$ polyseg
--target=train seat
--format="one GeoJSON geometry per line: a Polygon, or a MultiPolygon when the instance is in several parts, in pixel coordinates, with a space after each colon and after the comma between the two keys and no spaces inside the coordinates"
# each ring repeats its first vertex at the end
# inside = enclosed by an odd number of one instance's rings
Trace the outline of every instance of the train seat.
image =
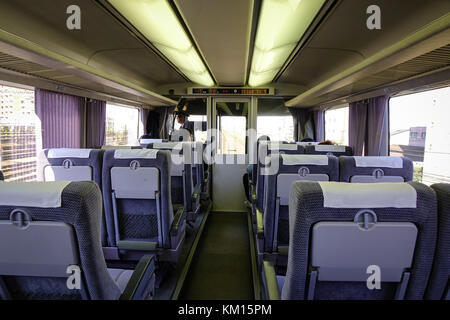
{"type": "Polygon", "coordinates": [[[160,150],[169,150],[172,158],[171,182],[172,194],[172,203],[178,207],[183,205],[186,209],[188,222],[195,220],[200,209],[200,193],[199,186],[194,184],[192,172],[193,162],[193,146],[191,142],[165,142],[159,143],[149,144],[148,148],[160,150]]]}
{"type": "MultiPolygon", "coordinates": [[[[336,300],[347,299],[409,299],[418,300],[423,299],[433,263],[436,242],[437,214],[436,198],[433,190],[425,185],[416,182],[400,183],[379,183],[375,184],[363,183],[321,182],[294,182],[291,188],[289,222],[290,230],[287,272],[282,289],[281,298],[291,300],[316,299],[336,300]]],[[[277,299],[277,280],[270,262],[264,261],[264,270],[269,296],[277,299]]]]}
{"type": "Polygon", "coordinates": [[[304,155],[283,154],[279,155],[271,155],[269,162],[278,162],[278,169],[266,176],[266,184],[265,188],[266,196],[266,202],[263,214],[258,209],[257,216],[257,233],[259,252],[276,253],[286,256],[289,243],[289,198],[291,185],[295,181],[338,181],[339,177],[339,171],[338,158],[334,156],[320,155],[304,155]]]}
{"type": "Polygon", "coordinates": [[[439,300],[441,299],[450,300],[450,231],[450,184],[441,183],[430,186],[436,192],[438,204],[438,238],[434,264],[426,296],[427,299],[439,300]]]}
{"type": "MultiPolygon", "coordinates": [[[[44,149],[40,154],[38,163],[37,176],[38,181],[75,181],[93,181],[98,184],[101,191],[102,185],[102,176],[103,150],[95,149],[60,148],[44,149]]],[[[105,247],[107,243],[106,225],[103,217],[101,232],[102,243],[105,247]]]]}
{"type": "Polygon", "coordinates": [[[54,181],[56,182],[13,182],[0,185],[0,298],[5,300],[14,299],[26,300],[75,299],[111,300],[120,299],[147,299],[153,295],[154,272],[155,268],[153,256],[146,256],[142,258],[134,272],[122,270],[108,270],[103,256],[100,235],[102,208],[102,197],[98,185],[92,182],[54,181]],[[110,274],[122,274],[120,281],[116,283],[110,274]]]}
{"type": "Polygon", "coordinates": [[[171,159],[169,151],[148,149],[136,150],[129,150],[119,149],[106,151],[104,155],[103,176],[103,190],[105,213],[109,243],[109,248],[103,248],[107,260],[137,261],[144,255],[149,253],[157,255],[157,261],[177,262],[185,234],[185,211],[182,206],[173,210],[170,188],[171,159]]]}
{"type": "Polygon", "coordinates": [[[265,198],[265,175],[263,174],[265,166],[266,158],[272,154],[304,154],[304,147],[296,144],[286,144],[271,142],[261,141],[259,145],[258,154],[257,174],[256,189],[256,201],[253,212],[256,213],[256,209],[259,209],[260,211],[264,211],[265,198]]]}
{"type": "Polygon", "coordinates": [[[381,156],[366,156],[362,157],[350,156],[342,156],[339,158],[340,166],[340,181],[344,182],[361,183],[397,182],[405,182],[412,181],[413,177],[413,164],[411,160],[403,157],[381,156]]]}

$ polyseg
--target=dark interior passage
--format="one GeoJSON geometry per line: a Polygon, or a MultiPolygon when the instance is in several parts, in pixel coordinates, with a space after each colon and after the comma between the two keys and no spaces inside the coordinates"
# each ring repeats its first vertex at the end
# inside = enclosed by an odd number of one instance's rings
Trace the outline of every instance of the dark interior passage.
{"type": "Polygon", "coordinates": [[[253,289],[249,239],[246,213],[225,213],[213,212],[209,216],[198,247],[181,293],[179,299],[254,299],[253,289]]]}

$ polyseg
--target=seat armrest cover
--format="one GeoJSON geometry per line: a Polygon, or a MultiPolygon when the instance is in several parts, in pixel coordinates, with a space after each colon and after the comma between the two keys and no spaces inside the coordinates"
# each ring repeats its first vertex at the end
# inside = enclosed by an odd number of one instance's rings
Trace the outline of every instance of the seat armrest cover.
{"type": "Polygon", "coordinates": [[[178,209],[173,220],[170,233],[171,236],[175,236],[178,235],[179,231],[180,228],[181,230],[181,227],[185,218],[186,211],[184,206],[179,208],[178,209]]]}
{"type": "Polygon", "coordinates": [[[264,223],[263,216],[261,210],[257,209],[256,210],[257,228],[257,237],[261,239],[264,238],[264,223]]]}
{"type": "Polygon", "coordinates": [[[268,299],[271,300],[280,300],[280,291],[279,291],[277,279],[275,269],[273,263],[269,261],[263,261],[263,274],[264,280],[266,287],[266,294],[268,299]]]}
{"type": "Polygon", "coordinates": [[[146,255],[141,258],[132,275],[123,293],[120,297],[120,300],[145,300],[153,295],[154,289],[155,258],[153,255],[146,255]]]}

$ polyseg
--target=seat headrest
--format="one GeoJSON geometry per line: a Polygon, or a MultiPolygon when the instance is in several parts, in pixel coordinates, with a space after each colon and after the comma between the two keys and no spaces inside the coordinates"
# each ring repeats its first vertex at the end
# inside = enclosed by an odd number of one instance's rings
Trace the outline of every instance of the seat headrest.
{"type": "Polygon", "coordinates": [[[70,181],[53,181],[51,182],[11,182],[7,183],[3,182],[0,183],[0,205],[3,206],[27,207],[50,208],[56,208],[61,207],[61,196],[63,191],[70,183],[70,181]]]}
{"type": "Polygon", "coordinates": [[[355,166],[358,167],[378,167],[395,168],[399,169],[403,168],[403,158],[401,157],[387,156],[354,156],[353,158],[355,161],[355,166]]]}
{"type": "Polygon", "coordinates": [[[154,149],[182,149],[183,145],[183,143],[181,142],[162,142],[158,143],[154,143],[153,146],[154,149]]]}
{"type": "Polygon", "coordinates": [[[287,144],[275,143],[271,143],[269,144],[268,145],[268,149],[271,150],[297,150],[298,147],[297,144],[287,144]]]}
{"type": "Polygon", "coordinates": [[[47,158],[89,158],[92,149],[86,149],[66,148],[57,148],[53,149],[49,149],[47,154],[47,158]]]}
{"type": "Polygon", "coordinates": [[[407,183],[373,183],[375,184],[359,183],[329,182],[318,182],[322,190],[324,201],[324,207],[333,208],[387,208],[391,207],[396,208],[416,208],[417,204],[417,193],[414,187],[407,183]]]}
{"type": "Polygon", "coordinates": [[[106,145],[101,147],[102,150],[107,150],[124,149],[133,149],[133,147],[131,146],[114,146],[106,145]]]}
{"type": "Polygon", "coordinates": [[[346,146],[338,145],[315,145],[314,147],[316,152],[346,152],[346,146]]]}
{"type": "Polygon", "coordinates": [[[140,140],[140,144],[144,144],[159,143],[163,142],[163,139],[153,139],[147,138],[143,138],[141,139],[140,140]]]}
{"type": "Polygon", "coordinates": [[[304,146],[311,146],[316,145],[320,142],[296,142],[297,145],[304,146]]]}
{"type": "Polygon", "coordinates": [[[119,149],[114,151],[114,158],[117,159],[155,159],[157,158],[158,150],[150,149],[119,149]]]}
{"type": "Polygon", "coordinates": [[[283,165],[319,165],[324,166],[328,165],[328,156],[326,155],[318,155],[298,154],[281,154],[282,162],[283,160],[283,165]]]}

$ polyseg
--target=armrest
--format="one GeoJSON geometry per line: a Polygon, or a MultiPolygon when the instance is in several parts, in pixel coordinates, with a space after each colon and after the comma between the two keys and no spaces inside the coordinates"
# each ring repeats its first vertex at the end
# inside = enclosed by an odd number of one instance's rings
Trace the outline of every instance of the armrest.
{"type": "Polygon", "coordinates": [[[256,193],[256,189],[254,185],[251,185],[251,194],[252,202],[255,203],[256,203],[257,198],[256,193]]]}
{"type": "Polygon", "coordinates": [[[272,262],[268,261],[264,261],[263,264],[263,274],[266,286],[267,294],[269,300],[280,300],[280,292],[279,292],[277,280],[274,266],[272,262]]]}
{"type": "Polygon", "coordinates": [[[146,255],[141,258],[132,275],[124,291],[120,297],[120,300],[143,300],[147,298],[153,294],[153,289],[154,283],[152,279],[154,275],[155,271],[155,259],[153,255],[146,255]]]}
{"type": "Polygon", "coordinates": [[[184,220],[185,212],[185,208],[184,206],[179,208],[178,209],[174,217],[171,227],[170,235],[172,236],[176,236],[178,234],[178,230],[180,229],[182,224],[184,220]]]}
{"type": "Polygon", "coordinates": [[[260,239],[264,238],[264,224],[262,212],[258,209],[256,209],[257,230],[257,237],[260,239]]]}
{"type": "Polygon", "coordinates": [[[197,184],[194,189],[193,192],[192,197],[192,201],[196,201],[198,197],[201,190],[201,184],[197,184]]]}

